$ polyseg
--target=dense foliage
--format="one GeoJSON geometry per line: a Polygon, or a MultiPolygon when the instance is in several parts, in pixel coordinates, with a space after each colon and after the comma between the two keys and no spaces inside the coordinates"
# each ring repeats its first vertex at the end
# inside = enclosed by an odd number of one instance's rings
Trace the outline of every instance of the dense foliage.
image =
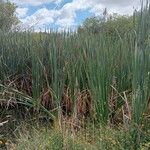
{"type": "Polygon", "coordinates": [[[81,34],[86,32],[94,34],[98,34],[102,33],[108,36],[111,36],[116,37],[118,35],[122,37],[125,34],[131,31],[137,27],[137,21],[138,23],[140,13],[136,11],[135,11],[133,16],[128,16],[124,15],[124,16],[118,14],[108,15],[107,13],[107,16],[102,16],[87,18],[83,23],[78,29],[78,33],[81,34]]]}
{"type": "Polygon", "coordinates": [[[16,12],[16,6],[13,4],[7,1],[0,0],[0,30],[4,30],[7,31],[11,29],[12,27],[13,26],[15,25],[19,22],[18,17],[17,19],[15,12],[16,14],[15,10],[16,12]]]}
{"type": "Polygon", "coordinates": [[[45,118],[50,118],[52,122],[58,122],[62,130],[66,129],[64,121],[72,123],[66,126],[70,126],[74,130],[87,127],[89,121],[95,129],[106,126],[115,127],[122,125],[124,129],[128,129],[129,137],[131,136],[132,142],[129,149],[138,149],[141,142],[146,143],[150,142],[148,136],[149,132],[148,128],[150,105],[150,9],[148,4],[141,11],[139,19],[135,21],[134,17],[121,17],[101,23],[100,32],[84,31],[90,29],[84,29],[79,33],[65,33],[49,32],[43,33],[21,32],[22,33],[14,32],[5,33],[1,30],[0,34],[0,111],[2,112],[0,118],[4,118],[5,113],[7,115],[11,114],[25,118],[30,114],[36,114],[38,117],[44,114],[45,118]]]}

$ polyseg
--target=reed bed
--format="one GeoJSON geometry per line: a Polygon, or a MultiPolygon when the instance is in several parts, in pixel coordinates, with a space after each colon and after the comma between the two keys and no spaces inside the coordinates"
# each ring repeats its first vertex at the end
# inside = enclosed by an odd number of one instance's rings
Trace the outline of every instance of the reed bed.
{"type": "Polygon", "coordinates": [[[96,124],[113,126],[117,126],[118,124],[122,124],[126,127],[132,126],[136,129],[132,132],[137,146],[140,143],[141,133],[140,131],[142,127],[143,121],[149,115],[150,95],[150,9],[148,3],[141,11],[141,15],[137,26],[132,30],[126,33],[122,36],[116,31],[115,37],[109,36],[104,33],[95,34],[85,33],[77,34],[79,33],[65,32],[61,33],[48,31],[44,33],[35,33],[26,31],[21,33],[17,32],[7,32],[0,31],[0,109],[3,111],[17,108],[23,116],[28,113],[35,113],[44,112],[53,120],[59,120],[60,126],[62,126],[62,119],[69,117],[76,118],[80,120],[88,118],[96,124]]]}

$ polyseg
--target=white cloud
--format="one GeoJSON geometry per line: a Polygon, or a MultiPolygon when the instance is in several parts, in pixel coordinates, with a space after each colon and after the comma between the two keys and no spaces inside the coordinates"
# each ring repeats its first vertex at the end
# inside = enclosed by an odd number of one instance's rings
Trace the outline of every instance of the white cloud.
{"type": "Polygon", "coordinates": [[[48,10],[45,8],[43,8],[39,10],[32,15],[27,17],[23,19],[21,19],[22,23],[22,26],[25,26],[23,27],[28,29],[32,27],[41,28],[43,28],[50,24],[54,22],[54,18],[58,16],[58,12],[54,10],[48,10]]]}
{"type": "Polygon", "coordinates": [[[9,0],[12,2],[20,6],[30,6],[28,5],[33,6],[37,6],[50,3],[56,3],[57,4],[62,2],[62,0],[9,0]]]}
{"type": "Polygon", "coordinates": [[[95,14],[95,16],[98,16],[102,14],[104,10],[105,6],[101,4],[97,4],[99,5],[95,5],[92,9],[91,7],[90,12],[95,14]]]}
{"type": "Polygon", "coordinates": [[[75,25],[76,11],[81,10],[86,10],[90,12],[91,12],[97,16],[98,15],[102,14],[105,8],[107,8],[108,12],[109,13],[113,13],[128,14],[132,14],[134,10],[133,7],[134,5],[134,8],[138,8],[140,5],[140,0],[125,0],[127,1],[121,0],[73,0],[73,1],[64,5],[60,11],[60,15],[56,23],[60,26],[64,28],[65,26],[69,28],[70,27],[75,25]]]}
{"type": "Polygon", "coordinates": [[[76,16],[76,11],[81,10],[85,10],[91,7],[92,2],[93,3],[92,1],[82,0],[74,0],[70,3],[68,3],[65,5],[59,10],[60,14],[58,18],[57,19],[56,24],[63,28],[63,29],[66,28],[70,28],[76,26],[75,20],[76,16]]]}
{"type": "MultiPolygon", "coordinates": [[[[102,14],[104,9],[107,8],[109,14],[110,13],[130,14],[132,14],[133,10],[134,10],[133,7],[134,5],[134,8],[139,8],[140,4],[140,0],[73,0],[72,2],[68,3],[66,3],[62,8],[55,10],[57,9],[53,9],[49,10],[45,8],[40,9],[32,15],[20,20],[22,21],[24,26],[28,26],[29,27],[33,26],[37,28],[43,28],[48,25],[53,23],[54,24],[58,26],[59,26],[60,31],[62,27],[62,29],[75,27],[76,25],[75,18],[76,20],[76,12],[80,10],[85,11],[83,10],[91,12],[96,15],[98,15],[102,14]]],[[[25,0],[21,2],[19,1],[21,0],[10,0],[15,2],[21,5],[31,5],[35,6],[53,2],[57,4],[63,1],[64,0],[25,0]]]]}
{"type": "Polygon", "coordinates": [[[141,0],[94,0],[97,1],[97,5],[94,5],[92,9],[91,9],[94,14],[96,15],[100,14],[100,13],[102,9],[102,7],[105,8],[107,8],[109,14],[110,13],[115,13],[122,14],[131,15],[135,9],[139,9],[141,4],[140,1],[141,0]]]}
{"type": "Polygon", "coordinates": [[[28,8],[24,8],[18,7],[16,10],[16,13],[19,19],[20,18],[26,17],[28,10],[28,8]]]}

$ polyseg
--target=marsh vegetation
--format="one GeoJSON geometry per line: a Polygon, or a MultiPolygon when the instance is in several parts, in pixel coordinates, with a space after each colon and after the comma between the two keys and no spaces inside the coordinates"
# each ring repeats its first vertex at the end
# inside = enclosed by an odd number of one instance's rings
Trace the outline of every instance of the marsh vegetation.
{"type": "Polygon", "coordinates": [[[0,145],[2,149],[32,150],[56,149],[58,150],[63,149],[67,150],[82,149],[94,150],[115,149],[113,150],[139,149],[148,150],[150,147],[150,56],[150,7],[147,3],[142,9],[141,12],[135,13],[132,17],[115,19],[101,23],[101,32],[93,32],[87,28],[84,29],[80,28],[77,33],[71,32],[54,32],[50,31],[37,33],[29,31],[22,32],[14,31],[12,32],[0,31],[0,125],[0,145]],[[123,24],[116,26],[117,23],[121,23],[124,19],[129,21],[127,28],[123,28],[123,24]]]}

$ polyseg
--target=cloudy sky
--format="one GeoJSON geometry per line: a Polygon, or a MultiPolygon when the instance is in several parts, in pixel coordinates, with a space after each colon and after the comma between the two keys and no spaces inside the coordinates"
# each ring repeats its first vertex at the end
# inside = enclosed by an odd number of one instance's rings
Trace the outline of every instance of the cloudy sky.
{"type": "Polygon", "coordinates": [[[140,7],[140,0],[9,0],[14,3],[18,6],[18,7],[16,11],[17,14],[22,23],[23,28],[28,28],[33,27],[37,30],[46,28],[47,27],[60,29],[60,30],[68,28],[75,28],[83,22],[87,17],[101,15],[105,8],[107,8],[109,14],[110,13],[128,14],[131,15],[134,9],[139,9],[140,7]]]}

